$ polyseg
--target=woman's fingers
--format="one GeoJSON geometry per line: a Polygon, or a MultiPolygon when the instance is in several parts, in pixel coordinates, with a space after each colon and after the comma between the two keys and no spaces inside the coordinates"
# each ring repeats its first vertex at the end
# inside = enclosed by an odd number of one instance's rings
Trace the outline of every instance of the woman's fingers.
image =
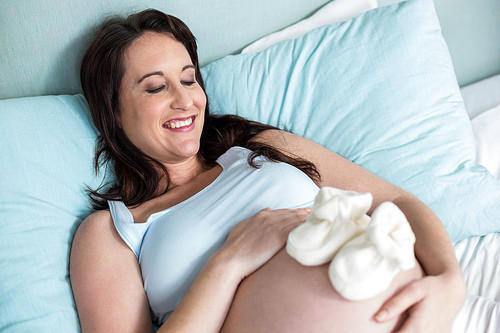
{"type": "MultiPolygon", "coordinates": [[[[465,295],[465,289],[463,286],[463,278],[454,272],[446,272],[442,274],[433,276],[426,276],[410,284],[408,291],[415,299],[414,305],[409,306],[408,317],[397,332],[449,332],[453,323],[455,317],[463,303],[465,295]]],[[[400,299],[391,304],[394,300],[390,299],[382,308],[387,304],[397,309],[399,302],[405,303],[400,299]]]]}
{"type": "Polygon", "coordinates": [[[399,316],[411,307],[418,303],[424,299],[426,295],[425,289],[422,285],[422,280],[415,280],[407,285],[401,290],[386,301],[375,315],[374,317],[376,321],[380,322],[384,322],[392,319],[399,316]]]}
{"type": "Polygon", "coordinates": [[[278,230],[282,230],[289,231],[298,225],[306,221],[312,210],[311,208],[287,209],[271,210],[267,208],[267,209],[261,211],[254,216],[248,220],[245,221],[241,224],[251,224],[253,227],[263,225],[267,225],[278,230]]]}
{"type": "Polygon", "coordinates": [[[460,292],[456,293],[454,291],[442,293],[445,287],[449,287],[449,277],[442,275],[436,276],[426,276],[421,279],[412,282],[384,303],[380,310],[375,316],[375,320],[380,321],[385,321],[395,317],[407,310],[408,315],[397,332],[427,332],[431,333],[438,332],[449,332],[453,323],[454,317],[458,311],[463,301],[460,292]]]}
{"type": "MultiPolygon", "coordinates": [[[[401,327],[398,328],[397,332],[401,333],[422,332],[426,332],[433,333],[430,328],[425,328],[423,322],[422,318],[417,317],[419,316],[412,315],[407,317],[407,318],[404,322],[401,327]]],[[[444,330],[440,332],[445,332],[445,330],[444,330]]]]}
{"type": "Polygon", "coordinates": [[[230,233],[225,244],[221,250],[225,252],[228,257],[236,259],[239,263],[237,267],[241,269],[244,276],[248,275],[260,267],[279,251],[284,245],[287,239],[289,232],[299,224],[304,222],[310,214],[311,209],[285,209],[275,210],[265,209],[248,219],[236,225],[230,233]]]}
{"type": "Polygon", "coordinates": [[[279,221],[277,221],[283,228],[284,231],[288,233],[300,224],[304,223],[312,212],[312,208],[302,208],[298,209],[288,210],[284,213],[288,215],[280,217],[279,221]]]}
{"type": "Polygon", "coordinates": [[[296,227],[306,221],[311,212],[311,208],[302,208],[298,209],[290,209],[270,210],[262,211],[254,218],[258,221],[250,221],[254,226],[267,235],[271,235],[274,234],[279,240],[279,248],[281,248],[285,243],[290,232],[296,227]]]}

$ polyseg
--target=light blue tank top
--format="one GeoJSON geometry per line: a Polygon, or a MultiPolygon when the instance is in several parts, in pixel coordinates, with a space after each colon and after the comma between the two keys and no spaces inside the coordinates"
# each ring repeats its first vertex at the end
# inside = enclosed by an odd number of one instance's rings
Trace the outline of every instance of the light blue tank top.
{"type": "Polygon", "coordinates": [[[190,198],[172,207],[153,214],[143,223],[134,223],[132,215],[121,201],[109,201],[110,210],[117,231],[129,247],[134,251],[140,264],[145,289],[152,311],[154,321],[159,324],[165,321],[181,300],[209,257],[223,245],[231,229],[238,223],[254,215],[266,207],[273,209],[311,207],[319,189],[309,177],[297,168],[285,163],[270,162],[264,157],[256,157],[259,168],[251,167],[247,162],[250,150],[240,147],[232,147],[216,161],[223,169],[221,173],[212,183],[190,198]]]}

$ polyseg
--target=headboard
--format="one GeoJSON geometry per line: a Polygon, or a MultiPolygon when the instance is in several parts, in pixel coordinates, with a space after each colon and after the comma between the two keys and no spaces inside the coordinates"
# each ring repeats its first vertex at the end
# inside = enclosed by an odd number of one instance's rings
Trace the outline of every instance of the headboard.
{"type": "Polygon", "coordinates": [[[281,0],[277,1],[257,0],[220,0],[216,1],[198,0],[190,0],[187,7],[185,1],[135,0],[84,1],[72,2],[61,0],[27,0],[25,1],[4,1],[0,2],[0,89],[0,99],[16,97],[56,94],[72,94],[80,92],[79,75],[79,62],[91,38],[93,29],[105,17],[118,14],[127,14],[147,8],[155,8],[181,18],[192,30],[198,41],[200,61],[202,65],[240,50],[246,45],[264,35],[280,29],[309,15],[325,4],[329,0],[281,0]]]}
{"type": "Polygon", "coordinates": [[[443,35],[448,45],[460,87],[487,77],[500,73],[500,0],[478,0],[474,1],[458,0],[435,0],[434,2],[441,26],[443,35]]]}
{"type": "MultiPolygon", "coordinates": [[[[61,0],[0,1],[0,99],[53,94],[72,94],[80,92],[78,69],[80,59],[90,39],[92,28],[106,16],[113,14],[125,14],[150,7],[159,9],[179,17],[190,26],[198,40],[201,65],[239,51],[250,42],[293,23],[311,14],[329,0],[271,0],[220,0],[216,1],[200,0],[191,0],[188,7],[185,1],[133,0],[89,1],[70,2],[61,0]]],[[[500,2],[496,0],[478,0],[473,2],[462,0],[435,0],[436,9],[441,22],[443,34],[449,46],[459,83],[463,85],[500,72],[500,2]]]]}

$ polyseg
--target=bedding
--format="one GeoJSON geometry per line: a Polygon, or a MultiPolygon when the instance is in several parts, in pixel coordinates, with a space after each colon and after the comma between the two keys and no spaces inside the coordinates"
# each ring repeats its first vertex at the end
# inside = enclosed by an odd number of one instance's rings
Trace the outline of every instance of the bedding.
{"type": "Polygon", "coordinates": [[[475,139],[475,145],[477,156],[477,164],[481,165],[487,168],[496,179],[500,181],[500,78],[500,74],[492,76],[461,88],[461,92],[468,114],[471,119],[471,123],[475,139]]]}
{"type": "Polygon", "coordinates": [[[263,37],[243,49],[241,53],[258,52],[280,41],[297,38],[314,29],[325,25],[345,21],[372,9],[400,2],[405,0],[337,0],[331,1],[315,13],[312,16],[282,30],[263,37]]]}
{"type": "MultiPolygon", "coordinates": [[[[498,332],[500,325],[500,299],[499,294],[500,284],[497,279],[500,274],[498,263],[500,259],[500,233],[494,232],[483,236],[466,238],[455,243],[456,254],[466,279],[468,290],[466,301],[453,326],[453,332],[498,332]]],[[[217,86],[212,96],[218,109],[223,110],[232,109],[245,115],[255,112],[265,112],[266,104],[281,106],[287,102],[287,96],[274,98],[265,94],[266,90],[261,87],[266,82],[275,87],[281,73],[274,73],[267,64],[280,53],[278,49],[292,43],[292,49],[302,47],[300,40],[284,42],[290,37],[285,29],[279,33],[257,42],[256,45],[251,45],[243,52],[252,51],[255,46],[261,49],[270,48],[277,43],[276,50],[267,50],[268,54],[243,56],[239,59],[231,58],[222,60],[220,64],[228,70],[222,72],[231,83],[230,88],[221,92],[217,86]],[[247,86],[236,77],[229,74],[231,70],[237,69],[238,76],[247,73],[247,63],[255,77],[247,86]],[[246,92],[254,92],[253,87],[257,87],[258,91],[253,97],[256,102],[263,94],[272,102],[259,104],[244,99],[246,92]],[[219,94],[229,93],[234,99],[227,101],[220,101],[219,94]],[[255,107],[258,111],[250,110],[248,106],[255,107]],[[254,73],[262,68],[260,75],[254,73]]],[[[498,179],[498,163],[500,156],[498,129],[500,125],[500,114],[496,106],[500,105],[499,83],[500,76],[496,76],[464,88],[460,91],[467,109],[460,107],[462,116],[467,112],[470,117],[477,151],[477,163],[487,169],[498,179]],[[485,111],[486,107],[492,107],[491,110],[485,111]]],[[[289,98],[298,104],[297,108],[306,109],[317,105],[297,102],[304,97],[300,93],[289,98]]],[[[275,124],[291,128],[294,124],[292,119],[284,117],[284,119],[273,119],[275,124]]],[[[464,122],[464,130],[455,132],[454,140],[461,141],[460,137],[465,133],[470,138],[470,132],[464,122]]],[[[498,214],[490,216],[496,227],[491,231],[498,231],[498,214]]],[[[331,64],[338,61],[338,50],[333,48],[331,64]]],[[[321,97],[327,95],[324,91],[333,88],[326,82],[327,88],[320,87],[321,97]]],[[[313,140],[318,138],[318,133],[308,133],[313,140]]],[[[438,92],[439,84],[434,86],[431,78],[428,82],[438,92]]],[[[308,82],[309,77],[298,74],[299,79],[303,79],[308,82]]],[[[418,156],[425,159],[425,148],[418,156]]],[[[300,34],[307,34],[311,29],[303,29],[300,34]]],[[[210,78],[210,67],[206,68],[206,75],[210,78]]],[[[314,75],[323,75],[322,67],[314,75]]],[[[495,181],[487,179],[495,187],[499,186],[495,181]]],[[[293,77],[296,73],[291,70],[287,77],[293,77]]],[[[488,177],[485,169],[477,171],[488,177]]],[[[330,139],[323,141],[327,145],[335,140],[330,139]]],[[[301,29],[305,26],[300,22],[296,25],[301,29]]],[[[472,181],[467,188],[477,186],[472,181]]],[[[311,27],[320,24],[308,22],[311,27]]],[[[357,83],[357,87],[364,82],[360,79],[357,83]]],[[[471,215],[471,221],[476,221],[475,216],[471,215]]],[[[346,94],[352,93],[349,89],[345,89],[346,94]]],[[[446,121],[441,125],[446,126],[450,123],[446,121]]],[[[467,157],[474,161],[473,154],[467,157]]],[[[444,48],[437,52],[447,52],[444,48]]],[[[444,106],[439,104],[434,107],[439,108],[444,106]]],[[[396,59],[395,65],[402,60],[396,59]]],[[[300,59],[296,57],[291,63],[300,59]]],[[[319,114],[326,113],[320,109],[319,114]]],[[[446,185],[454,187],[455,183],[446,185]]],[[[205,84],[210,85],[208,78],[205,84]]],[[[434,61],[429,58],[429,64],[434,61]]],[[[343,83],[338,83],[334,89],[343,83]]],[[[462,175],[467,177],[467,171],[462,175]]],[[[498,201],[492,205],[499,205],[498,201]]]]}
{"type": "Polygon", "coordinates": [[[93,156],[96,133],[92,125],[86,101],[81,95],[61,95],[0,100],[0,150],[3,156],[0,160],[0,275],[0,332],[78,332],[78,322],[69,281],[68,262],[71,241],[78,225],[92,211],[85,190],[87,185],[94,188],[100,184],[100,179],[93,173],[93,156]]]}
{"type": "MultiPolygon", "coordinates": [[[[481,128],[467,121],[448,53],[430,0],[410,0],[400,4],[374,9],[358,17],[320,27],[295,40],[285,40],[273,44],[263,52],[231,56],[208,65],[203,70],[213,110],[219,113],[236,113],[283,127],[318,141],[425,199],[446,222],[449,231],[456,243],[456,252],[467,279],[471,294],[455,324],[455,329],[471,332],[497,332],[500,325],[498,305],[498,258],[500,251],[499,231],[498,184],[484,168],[475,165],[473,133],[482,135],[481,128]],[[387,169],[386,165],[397,165],[402,171],[387,169]]],[[[95,188],[112,175],[94,175],[92,161],[96,133],[91,124],[85,98],[78,94],[41,96],[0,100],[0,147],[3,157],[0,161],[0,314],[0,332],[79,332],[79,326],[68,276],[68,260],[71,241],[78,225],[92,211],[85,191],[87,187],[95,188]]],[[[71,63],[59,68],[48,62],[44,71],[29,70],[20,76],[18,85],[7,74],[2,81],[2,97],[40,92],[60,93],[76,86],[71,63]]],[[[57,35],[57,45],[63,52],[44,54],[55,61],[72,56],[74,46],[86,44],[83,32],[69,29],[69,35],[57,35]]],[[[216,26],[201,38],[200,52],[213,51],[205,61],[240,48],[249,41],[234,46],[236,38],[211,44],[206,37],[221,29],[216,26]]],[[[10,73],[18,73],[20,65],[35,69],[19,53],[19,48],[0,48],[0,56],[19,59],[10,73]]],[[[55,26],[34,18],[29,28],[49,36],[55,26]]],[[[203,22],[195,22],[198,33],[212,18],[208,15],[203,22]]],[[[106,9],[112,13],[123,9],[123,1],[106,9]]],[[[64,17],[67,21],[82,24],[77,18],[78,14],[64,17]]],[[[5,18],[18,10],[0,11],[5,18]]],[[[33,57],[38,57],[40,48],[32,47],[33,57]]],[[[173,8],[179,11],[185,4],[176,3],[173,8]]],[[[5,20],[0,20],[4,32],[7,28],[5,20]]],[[[56,2],[44,7],[47,13],[56,2]]],[[[24,45],[33,41],[23,38],[24,45]]]]}
{"type": "Polygon", "coordinates": [[[452,333],[467,332],[497,333],[500,329],[500,285],[498,278],[500,275],[500,243],[500,233],[492,233],[487,235],[468,238],[455,244],[455,252],[466,281],[467,289],[467,296],[465,302],[454,323],[452,333]]]}
{"type": "Polygon", "coordinates": [[[212,113],[233,113],[289,130],[319,143],[362,166],[380,177],[413,193],[433,209],[443,222],[453,241],[500,230],[500,185],[485,168],[476,164],[473,131],[456,80],[448,50],[441,34],[438,20],[431,0],[414,0],[375,9],[348,21],[320,27],[297,39],[286,40],[273,45],[261,52],[241,54],[224,58],[202,68],[212,113]]]}
{"type": "Polygon", "coordinates": [[[498,106],[486,111],[475,117],[471,121],[472,126],[475,138],[475,142],[477,153],[477,163],[487,168],[496,179],[500,181],[500,103],[498,106]]]}
{"type": "MultiPolygon", "coordinates": [[[[464,305],[454,323],[453,332],[474,332],[497,333],[500,328],[500,284],[498,280],[500,273],[500,233],[492,233],[488,235],[468,238],[454,244],[455,252],[466,281],[468,294],[464,305]]],[[[461,88],[461,92],[467,112],[470,118],[474,134],[477,158],[477,164],[484,166],[499,181],[500,139],[498,132],[500,125],[500,75],[495,75],[461,88]]]]}

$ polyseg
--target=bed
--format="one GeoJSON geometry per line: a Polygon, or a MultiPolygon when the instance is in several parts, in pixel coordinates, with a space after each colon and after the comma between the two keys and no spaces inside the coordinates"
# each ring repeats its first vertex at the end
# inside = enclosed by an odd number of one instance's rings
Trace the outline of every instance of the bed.
{"type": "Polygon", "coordinates": [[[79,85],[78,64],[95,26],[102,18],[114,14],[124,14],[152,7],[180,17],[191,27],[198,40],[202,71],[212,112],[237,114],[286,129],[316,141],[419,197],[433,209],[443,222],[454,244],[457,256],[467,281],[468,297],[454,325],[453,332],[499,332],[500,325],[500,138],[497,130],[500,126],[500,4],[494,0],[484,0],[469,4],[440,0],[357,0],[269,1],[261,0],[181,1],[85,1],[71,4],[61,0],[39,1],[2,1],[0,8],[0,167],[0,332],[79,332],[79,326],[69,278],[68,261],[72,238],[80,222],[93,211],[85,191],[113,178],[110,173],[94,174],[93,154],[96,135],[79,85]],[[455,18],[458,13],[470,23],[481,23],[478,29],[465,29],[477,33],[464,39],[464,29],[455,18]],[[471,56],[470,49],[479,41],[486,45],[471,56]]]}

